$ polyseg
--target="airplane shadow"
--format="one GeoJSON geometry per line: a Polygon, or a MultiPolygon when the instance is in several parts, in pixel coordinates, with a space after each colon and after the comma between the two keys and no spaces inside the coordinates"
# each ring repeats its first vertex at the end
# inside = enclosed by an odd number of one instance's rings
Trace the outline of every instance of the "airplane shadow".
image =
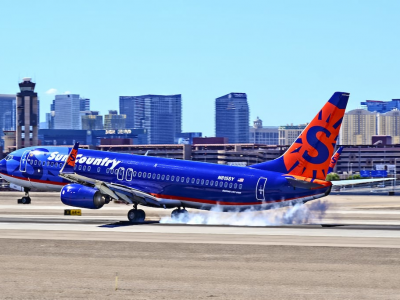
{"type": "Polygon", "coordinates": [[[132,223],[128,221],[121,221],[113,223],[107,224],[106,224],[98,226],[98,227],[103,228],[115,228],[127,226],[136,226],[141,225],[156,224],[160,222],[158,221],[149,221],[134,223],[132,223]]]}

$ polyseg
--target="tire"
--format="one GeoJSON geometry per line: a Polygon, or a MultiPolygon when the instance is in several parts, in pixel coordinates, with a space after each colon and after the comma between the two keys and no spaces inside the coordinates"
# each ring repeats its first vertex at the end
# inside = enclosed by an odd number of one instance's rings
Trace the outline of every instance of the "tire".
{"type": "Polygon", "coordinates": [[[177,221],[185,223],[188,222],[189,218],[189,214],[187,210],[185,209],[176,209],[171,212],[171,218],[176,220],[177,221]]]}
{"type": "Polygon", "coordinates": [[[130,211],[129,209],[127,216],[130,223],[135,223],[137,218],[136,210],[132,209],[130,211]]]}
{"type": "Polygon", "coordinates": [[[137,222],[140,222],[141,223],[145,221],[145,219],[146,215],[144,210],[139,209],[139,210],[136,211],[137,217],[137,222]]]}
{"type": "Polygon", "coordinates": [[[138,210],[132,209],[128,212],[127,216],[130,223],[139,223],[144,222],[146,216],[144,211],[140,209],[138,210]]]}
{"type": "Polygon", "coordinates": [[[21,199],[21,203],[24,204],[28,204],[28,198],[26,197],[22,197],[21,199]]]}

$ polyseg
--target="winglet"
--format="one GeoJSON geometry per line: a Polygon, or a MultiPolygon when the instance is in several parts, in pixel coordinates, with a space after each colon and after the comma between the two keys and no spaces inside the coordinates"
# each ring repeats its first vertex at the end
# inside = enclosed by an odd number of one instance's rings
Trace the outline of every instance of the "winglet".
{"type": "Polygon", "coordinates": [[[329,170],[328,168],[327,174],[331,173],[333,170],[336,164],[339,159],[341,153],[343,149],[343,146],[342,146],[340,147],[339,147],[337,151],[335,153],[331,158],[331,161],[329,165],[329,170]]]}
{"type": "Polygon", "coordinates": [[[77,156],[79,147],[79,142],[76,142],[73,148],[70,152],[66,161],[64,165],[60,171],[60,173],[67,174],[73,174],[77,156]]]}

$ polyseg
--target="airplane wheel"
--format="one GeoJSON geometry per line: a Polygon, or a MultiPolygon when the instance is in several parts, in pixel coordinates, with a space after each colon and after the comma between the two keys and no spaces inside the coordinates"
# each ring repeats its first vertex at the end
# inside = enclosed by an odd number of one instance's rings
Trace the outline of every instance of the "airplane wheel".
{"type": "Polygon", "coordinates": [[[137,218],[138,221],[136,222],[144,222],[145,220],[146,215],[144,210],[138,209],[140,210],[137,210],[138,217],[137,218]]]}
{"type": "Polygon", "coordinates": [[[31,202],[31,198],[29,197],[22,197],[21,199],[21,203],[24,204],[30,204],[31,202]]]}
{"type": "Polygon", "coordinates": [[[174,219],[178,220],[182,222],[187,222],[189,218],[189,214],[187,210],[185,209],[174,209],[171,214],[171,218],[174,219]]]}
{"type": "Polygon", "coordinates": [[[128,213],[127,216],[130,222],[133,223],[144,222],[145,218],[145,213],[144,211],[140,209],[140,210],[131,209],[128,213]]]}

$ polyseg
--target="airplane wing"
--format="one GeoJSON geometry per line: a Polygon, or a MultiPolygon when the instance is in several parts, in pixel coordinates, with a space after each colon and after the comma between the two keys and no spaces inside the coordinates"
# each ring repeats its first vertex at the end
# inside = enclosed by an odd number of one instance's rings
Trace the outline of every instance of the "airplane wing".
{"type": "Polygon", "coordinates": [[[342,186],[353,185],[369,183],[387,181],[392,181],[396,179],[394,178],[378,178],[374,179],[363,179],[345,180],[341,180],[331,181],[332,185],[335,186],[342,186]]]}
{"type": "Polygon", "coordinates": [[[159,199],[148,193],[133,188],[118,184],[105,182],[88,177],[76,174],[74,171],[78,149],[80,147],[78,141],[70,152],[68,157],[64,165],[60,171],[59,176],[69,181],[80,184],[97,188],[101,193],[109,196],[114,199],[130,204],[138,203],[139,204],[160,207],[159,199]]]}

